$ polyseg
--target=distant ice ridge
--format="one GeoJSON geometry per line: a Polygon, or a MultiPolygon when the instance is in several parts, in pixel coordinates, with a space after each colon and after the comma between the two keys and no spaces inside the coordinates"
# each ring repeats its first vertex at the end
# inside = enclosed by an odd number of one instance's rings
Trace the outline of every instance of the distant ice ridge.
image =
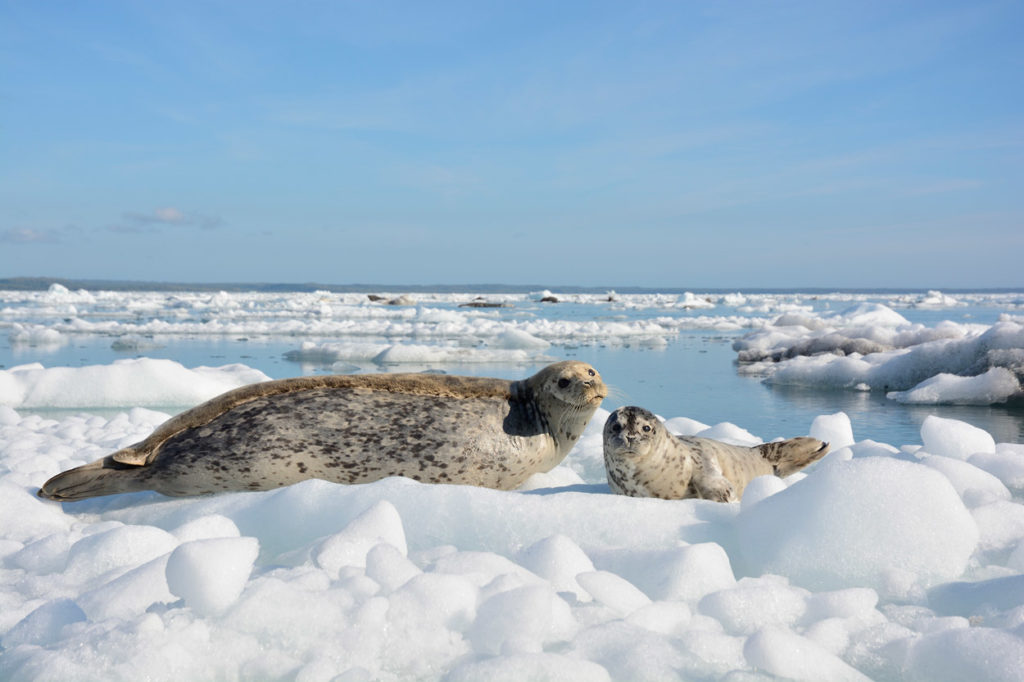
{"type": "MultiPolygon", "coordinates": [[[[425,293],[381,292],[375,301],[364,293],[304,292],[273,293],[251,292],[151,292],[71,291],[56,283],[46,292],[0,291],[0,330],[5,330],[16,344],[59,343],[66,335],[91,334],[136,338],[170,335],[243,336],[370,337],[429,339],[467,335],[489,338],[511,327],[552,342],[583,342],[646,337],[666,339],[685,329],[730,331],[761,328],[768,323],[765,315],[811,314],[811,303],[864,303],[866,295],[840,293],[802,294],[714,294],[687,292],[682,294],[564,294],[545,290],[528,294],[425,293]],[[653,311],[643,322],[627,318],[639,311],[653,311]],[[587,320],[571,309],[585,305],[587,320]],[[560,304],[540,303],[541,298],[556,298],[560,304]],[[391,302],[402,302],[408,305],[387,305],[391,302]]],[[[1024,306],[1019,295],[967,294],[954,298],[936,291],[923,296],[881,295],[894,306],[936,309],[961,306],[965,302],[1024,306]]]]}
{"type": "MultiPolygon", "coordinates": [[[[996,444],[988,434],[959,421],[928,418],[919,443],[898,447],[856,438],[846,414],[821,415],[808,431],[837,445],[824,460],[787,479],[755,479],[740,504],[627,498],[610,494],[602,476],[600,430],[608,411],[600,409],[566,462],[514,492],[418,483],[398,478],[353,487],[312,480],[276,491],[175,499],[144,492],[62,505],[41,500],[32,493],[49,476],[146,437],[167,415],[138,408],[107,418],[84,415],[49,419],[0,406],[0,679],[476,680],[481,679],[607,680],[643,679],[1018,680],[1024,665],[1024,445],[996,444]]],[[[676,432],[708,432],[745,441],[758,438],[729,423],[712,427],[678,416],[666,423],[676,432]]]]}
{"type": "Polygon", "coordinates": [[[933,327],[910,323],[889,307],[879,304],[862,304],[831,316],[785,313],[768,326],[737,339],[733,345],[745,373],[765,375],[768,383],[884,391],[889,398],[899,402],[925,404],[993,404],[1021,398],[1024,375],[1024,325],[1007,315],[991,326],[943,322],[933,327]]]}
{"type": "MultiPolygon", "coordinates": [[[[664,316],[644,319],[630,319],[625,316],[606,315],[593,319],[561,319],[557,304],[533,311],[511,307],[499,312],[485,308],[433,307],[428,302],[455,304],[474,301],[470,295],[425,296],[414,301],[418,304],[397,306],[371,303],[364,295],[296,294],[273,296],[263,294],[169,295],[140,292],[120,295],[128,302],[98,296],[93,306],[73,308],[56,306],[46,297],[19,301],[15,296],[0,313],[0,328],[7,326],[13,343],[61,342],[66,335],[103,335],[132,339],[177,335],[220,336],[278,336],[413,339],[423,340],[474,337],[489,341],[515,331],[552,342],[609,343],[645,338],[672,338],[682,329],[739,330],[760,327],[767,320],[741,315],[664,316]]],[[[691,310],[700,302],[715,307],[703,299],[671,296],[676,303],[656,303],[658,310],[691,310]]],[[[618,298],[616,304],[601,300],[577,300],[584,303],[603,306],[611,313],[632,307],[618,298]]],[[[509,296],[513,304],[539,305],[528,299],[517,300],[509,296]]],[[[642,302],[659,297],[634,297],[642,302]]],[[[636,308],[649,307],[643,302],[631,305],[636,308]]]]}

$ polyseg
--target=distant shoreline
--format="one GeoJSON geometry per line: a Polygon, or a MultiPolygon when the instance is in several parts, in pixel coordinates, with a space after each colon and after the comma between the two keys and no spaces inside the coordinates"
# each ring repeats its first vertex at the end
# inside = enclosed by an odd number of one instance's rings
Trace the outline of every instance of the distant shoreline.
{"type": "Polygon", "coordinates": [[[293,293],[324,291],[339,293],[403,292],[416,293],[528,293],[547,290],[557,293],[572,294],[602,294],[612,290],[621,294],[681,294],[686,292],[719,294],[738,293],[762,294],[767,293],[796,294],[852,293],[857,294],[902,294],[925,293],[934,289],[946,293],[979,293],[984,294],[1007,293],[1024,293],[1024,287],[990,288],[954,288],[933,286],[916,288],[896,287],[875,287],[867,288],[845,287],[758,287],[754,288],[736,287],[727,288],[677,287],[658,288],[627,286],[608,286],[594,287],[554,285],[466,284],[442,284],[420,285],[396,284],[328,284],[311,282],[305,283],[243,283],[235,282],[213,283],[140,281],[128,280],[82,279],[57,277],[14,277],[0,279],[0,290],[31,291],[45,290],[55,283],[70,289],[118,291],[151,291],[293,293]]]}

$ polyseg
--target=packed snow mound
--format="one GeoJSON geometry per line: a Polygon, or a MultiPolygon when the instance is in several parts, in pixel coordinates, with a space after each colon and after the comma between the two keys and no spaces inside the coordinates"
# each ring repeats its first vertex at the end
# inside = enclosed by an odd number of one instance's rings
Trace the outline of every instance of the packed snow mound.
{"type": "Polygon", "coordinates": [[[251,383],[269,380],[267,374],[238,363],[216,367],[202,366],[190,369],[172,360],[140,358],[119,360],[109,365],[46,368],[37,362],[0,371],[0,405],[18,408],[105,408],[135,406],[148,407],[190,406],[203,402],[229,390],[251,383]]]}
{"type": "Polygon", "coordinates": [[[745,560],[753,571],[784,574],[797,584],[816,590],[871,586],[897,596],[911,596],[913,588],[924,588],[961,576],[978,542],[978,531],[974,520],[948,479],[944,475],[917,464],[884,457],[868,457],[846,461],[830,462],[788,488],[743,511],[737,519],[738,540],[745,560]]]}
{"type": "MultiPolygon", "coordinates": [[[[958,421],[930,420],[922,430],[923,448],[853,441],[797,476],[757,478],[740,504],[632,498],[610,494],[601,468],[600,424],[592,427],[565,461],[528,490],[505,492],[463,486],[429,485],[398,478],[352,487],[312,479],[280,490],[177,499],[142,492],[63,504],[40,500],[33,491],[52,474],[146,437],[167,415],[139,408],[108,418],[81,414],[49,419],[0,406],[0,562],[4,608],[0,612],[0,679],[480,679],[713,679],[765,676],[794,679],[1014,679],[1021,667],[1020,614],[1024,604],[1024,452],[958,421]]],[[[854,440],[849,418],[841,413],[816,418],[814,430],[841,443],[854,440]]],[[[666,422],[682,430],[705,431],[708,426],[679,416],[666,422]]],[[[738,425],[714,426],[721,434],[746,435],[738,425]]]]}

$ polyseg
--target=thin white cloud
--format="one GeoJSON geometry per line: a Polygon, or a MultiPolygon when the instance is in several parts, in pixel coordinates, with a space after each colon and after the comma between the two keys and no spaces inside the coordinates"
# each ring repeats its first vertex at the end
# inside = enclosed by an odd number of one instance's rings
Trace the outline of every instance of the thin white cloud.
{"type": "Polygon", "coordinates": [[[60,241],[60,236],[57,231],[47,229],[41,230],[29,228],[12,228],[0,232],[0,242],[18,244],[41,243],[54,243],[60,241]]]}
{"type": "Polygon", "coordinates": [[[206,230],[218,228],[223,224],[223,220],[219,217],[196,212],[186,212],[174,207],[161,207],[147,213],[129,212],[123,214],[125,223],[111,227],[111,231],[124,232],[139,232],[164,226],[195,227],[206,230]]]}

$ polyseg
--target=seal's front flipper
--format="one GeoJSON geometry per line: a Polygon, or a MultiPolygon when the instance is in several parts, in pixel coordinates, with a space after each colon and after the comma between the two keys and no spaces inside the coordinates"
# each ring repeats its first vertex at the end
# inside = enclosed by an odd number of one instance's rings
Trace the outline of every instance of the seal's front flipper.
{"type": "Polygon", "coordinates": [[[36,494],[40,497],[58,501],[76,501],[92,497],[145,490],[150,489],[140,475],[146,468],[115,460],[112,455],[94,462],[58,474],[47,481],[36,494]]]}
{"type": "Polygon", "coordinates": [[[718,502],[731,502],[739,500],[734,486],[726,477],[718,475],[699,478],[695,478],[691,480],[691,485],[700,499],[712,500],[718,502]]]}
{"type": "Polygon", "coordinates": [[[776,475],[780,477],[785,477],[800,470],[825,456],[829,450],[829,444],[814,438],[806,437],[800,437],[787,440],[762,444],[758,448],[762,456],[772,464],[776,475]]]}

